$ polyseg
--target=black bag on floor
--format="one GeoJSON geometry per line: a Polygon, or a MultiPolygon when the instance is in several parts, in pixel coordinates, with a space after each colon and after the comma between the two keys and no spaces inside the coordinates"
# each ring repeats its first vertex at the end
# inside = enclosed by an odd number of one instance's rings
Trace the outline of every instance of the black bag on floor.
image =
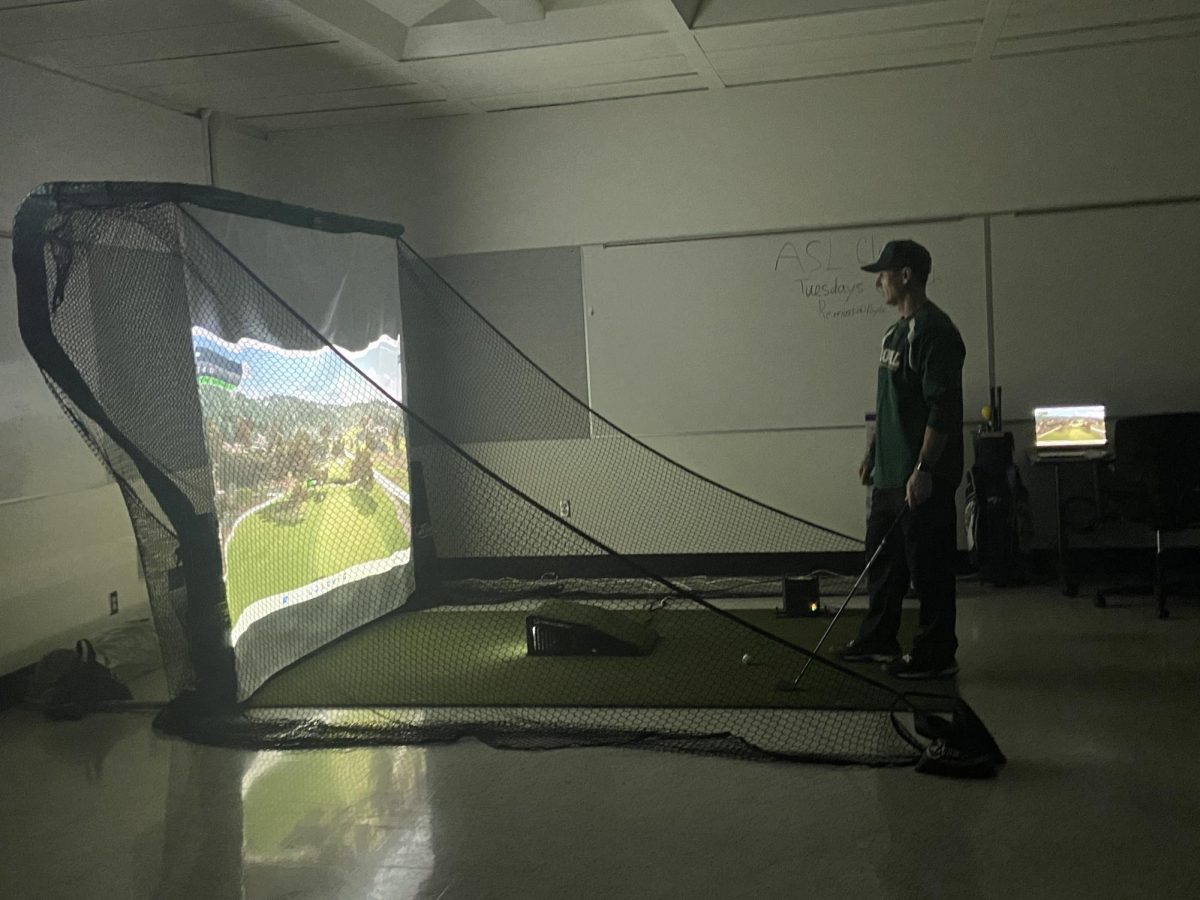
{"type": "Polygon", "coordinates": [[[30,698],[33,704],[42,709],[47,717],[53,720],[78,720],[105,701],[132,700],[131,692],[111,671],[97,660],[95,650],[90,641],[85,639],[77,642],[74,651],[62,649],[49,652],[38,662],[34,673],[30,698]]]}
{"type": "Polygon", "coordinates": [[[1007,761],[993,737],[978,717],[965,702],[960,699],[955,702],[949,721],[943,716],[927,713],[916,713],[914,723],[918,733],[932,740],[923,752],[916,765],[916,770],[924,774],[977,779],[995,777],[1007,761]]]}

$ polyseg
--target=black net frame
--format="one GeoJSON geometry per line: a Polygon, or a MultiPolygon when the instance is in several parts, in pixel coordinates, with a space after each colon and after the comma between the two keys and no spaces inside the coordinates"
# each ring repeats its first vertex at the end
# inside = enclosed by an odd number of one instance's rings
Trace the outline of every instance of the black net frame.
{"type": "MultiPolygon", "coordinates": [[[[879,764],[911,764],[922,748],[900,719],[928,707],[922,698],[838,664],[728,604],[732,598],[778,599],[782,574],[862,565],[861,542],[736,493],[666,458],[572,395],[501,334],[404,242],[401,226],[297,207],[204,186],[147,183],[54,183],[33,192],[16,215],[13,250],[22,338],[65,412],[122,489],[136,536],[173,699],[156,723],[163,731],[232,747],[296,747],[447,741],[470,735],[499,746],[536,748],[618,744],[746,757],[879,764]],[[413,565],[366,579],[374,594],[310,614],[278,609],[236,634],[220,505],[221,449],[207,426],[189,335],[199,327],[230,340],[249,338],[298,353],[335,355],[351,408],[375,403],[357,437],[369,445],[368,426],[403,435],[407,502],[394,505],[413,565]],[[393,243],[409,395],[403,402],[382,387],[206,228],[203,210],[328,235],[365,235],[393,243]],[[548,685],[529,681],[516,652],[493,632],[534,614],[547,597],[614,612],[664,635],[651,655],[660,668],[634,675],[608,659],[561,666],[548,685]],[[575,519],[555,511],[561,497],[585,497],[575,519]],[[399,684],[399,701],[378,685],[380,671],[399,684]],[[423,659],[424,670],[407,671],[401,655],[423,659]],[[772,688],[802,677],[803,691],[772,688]]],[[[379,508],[379,469],[352,488],[330,480],[302,497],[301,510],[350,494],[361,507],[379,508]]]]}

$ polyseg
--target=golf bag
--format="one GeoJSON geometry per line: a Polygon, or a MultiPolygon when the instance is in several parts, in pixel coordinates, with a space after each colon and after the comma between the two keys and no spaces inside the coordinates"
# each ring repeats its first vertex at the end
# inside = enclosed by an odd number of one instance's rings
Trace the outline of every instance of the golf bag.
{"type": "Polygon", "coordinates": [[[972,564],[978,568],[981,580],[1000,586],[1024,582],[1026,573],[1020,547],[1022,532],[1026,530],[1029,514],[1028,494],[1013,460],[1013,437],[1011,432],[977,434],[975,440],[975,463],[967,472],[966,499],[966,525],[968,550],[972,564]]]}
{"type": "Polygon", "coordinates": [[[35,669],[30,698],[32,705],[43,710],[47,718],[54,720],[77,720],[106,702],[131,699],[131,692],[109,669],[97,660],[96,651],[89,640],[79,640],[74,651],[63,649],[51,651],[40,660],[35,669]]]}

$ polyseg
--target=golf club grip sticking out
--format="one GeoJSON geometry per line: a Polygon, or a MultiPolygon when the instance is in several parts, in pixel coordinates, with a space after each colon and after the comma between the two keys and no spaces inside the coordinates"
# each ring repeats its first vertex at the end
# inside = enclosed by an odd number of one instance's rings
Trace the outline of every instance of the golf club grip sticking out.
{"type": "Polygon", "coordinates": [[[885,546],[908,511],[909,507],[906,502],[887,530],[843,601],[818,642],[814,647],[800,672],[790,684],[792,688],[797,685],[806,672],[839,618],[885,546]]]}

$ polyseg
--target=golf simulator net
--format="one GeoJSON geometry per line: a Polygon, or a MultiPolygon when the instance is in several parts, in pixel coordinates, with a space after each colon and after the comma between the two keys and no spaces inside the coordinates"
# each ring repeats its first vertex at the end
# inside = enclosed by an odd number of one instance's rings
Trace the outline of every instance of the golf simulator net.
{"type": "Polygon", "coordinates": [[[161,729],[200,741],[245,747],[296,747],[479,739],[509,747],[621,744],[739,756],[889,764],[913,762],[921,747],[899,723],[915,702],[889,684],[810,653],[827,622],[776,619],[782,575],[841,565],[843,573],[862,567],[861,542],[751,500],[669,460],[573,396],[502,335],[405,243],[399,226],[324,213],[205,187],[163,184],[57,184],[42,186],[21,205],[13,232],[22,337],[63,409],[108,470],[124,497],[137,539],[172,699],[157,721],[161,729]]]}

